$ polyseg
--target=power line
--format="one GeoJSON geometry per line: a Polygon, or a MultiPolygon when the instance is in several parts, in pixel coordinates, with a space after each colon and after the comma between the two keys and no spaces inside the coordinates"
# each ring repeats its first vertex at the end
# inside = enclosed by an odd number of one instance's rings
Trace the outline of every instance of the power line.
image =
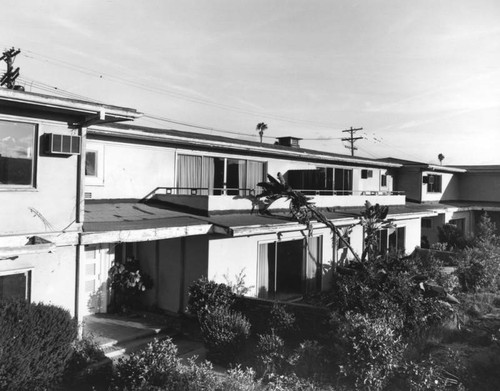
{"type": "Polygon", "coordinates": [[[121,83],[150,92],[165,95],[199,104],[206,105],[219,108],[219,109],[237,112],[254,116],[264,117],[290,123],[303,124],[307,124],[311,126],[332,129],[331,125],[325,124],[320,122],[307,120],[302,120],[294,118],[288,118],[270,113],[266,113],[245,109],[237,106],[216,102],[212,100],[193,96],[156,85],[152,87],[129,78],[113,75],[101,72],[65,61],[53,58],[30,50],[25,50],[32,55],[23,54],[25,57],[40,61],[48,62],[71,69],[78,72],[101,79],[105,78],[118,83],[121,83]]]}

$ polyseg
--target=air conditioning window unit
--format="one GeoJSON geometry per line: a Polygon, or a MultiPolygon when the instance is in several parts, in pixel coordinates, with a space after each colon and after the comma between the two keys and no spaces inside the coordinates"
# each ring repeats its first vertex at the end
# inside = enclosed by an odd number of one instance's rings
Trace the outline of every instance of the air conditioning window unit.
{"type": "Polygon", "coordinates": [[[373,170],[363,169],[361,171],[361,178],[363,179],[372,178],[373,176],[373,170]]]}
{"type": "Polygon", "coordinates": [[[46,134],[46,153],[50,154],[63,155],[76,155],[81,153],[81,137],[76,135],[70,135],[54,134],[46,134]]]}

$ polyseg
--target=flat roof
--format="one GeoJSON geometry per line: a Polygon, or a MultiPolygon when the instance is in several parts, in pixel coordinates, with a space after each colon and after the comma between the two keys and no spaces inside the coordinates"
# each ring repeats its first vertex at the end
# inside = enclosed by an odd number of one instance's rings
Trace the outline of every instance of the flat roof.
{"type": "Polygon", "coordinates": [[[227,149],[244,154],[251,154],[265,156],[272,156],[301,159],[332,164],[337,163],[349,164],[359,166],[386,167],[384,168],[397,167],[401,167],[400,163],[386,162],[376,159],[372,159],[360,157],[353,157],[346,155],[314,150],[273,144],[262,143],[221,136],[168,129],[164,129],[147,127],[130,124],[110,124],[105,126],[94,126],[88,129],[88,134],[90,135],[125,138],[158,142],[162,142],[181,146],[211,148],[227,149]]]}
{"type": "Polygon", "coordinates": [[[404,167],[412,167],[419,168],[423,170],[428,170],[441,172],[456,173],[463,173],[467,171],[466,169],[458,166],[450,166],[436,165],[427,163],[408,160],[396,158],[388,157],[389,158],[378,159],[381,161],[396,163],[401,165],[404,167]]]}
{"type": "Polygon", "coordinates": [[[94,123],[106,123],[118,121],[132,120],[143,116],[137,110],[130,108],[108,105],[94,102],[48,95],[30,92],[0,88],[0,105],[2,113],[9,110],[35,110],[42,113],[52,113],[65,116],[80,118],[82,121],[92,117],[94,123]]]}
{"type": "MultiPolygon", "coordinates": [[[[117,242],[156,240],[187,236],[209,234],[221,234],[227,236],[240,236],[264,234],[275,232],[297,231],[306,229],[304,225],[298,223],[293,219],[288,211],[274,211],[270,213],[234,213],[222,215],[202,216],[180,210],[159,202],[145,203],[138,200],[94,200],[86,203],[85,208],[85,218],[83,226],[83,244],[117,242]]],[[[397,220],[402,219],[432,216],[449,209],[464,210],[482,210],[476,203],[442,203],[422,204],[409,202],[404,205],[390,206],[388,218],[397,220]]],[[[364,207],[327,209],[322,211],[328,219],[340,226],[356,223],[364,207]]],[[[314,228],[324,227],[322,223],[313,223],[314,228]]],[[[500,210],[500,202],[496,205],[500,210]]]]}

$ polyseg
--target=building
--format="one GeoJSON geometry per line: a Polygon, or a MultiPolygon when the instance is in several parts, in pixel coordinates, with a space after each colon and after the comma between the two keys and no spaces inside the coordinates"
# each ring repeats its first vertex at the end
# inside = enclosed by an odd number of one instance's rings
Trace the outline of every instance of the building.
{"type": "Polygon", "coordinates": [[[185,311],[188,285],[204,275],[219,282],[233,282],[243,275],[250,296],[266,299],[293,300],[305,294],[328,289],[333,265],[350,257],[347,250],[321,222],[313,224],[313,234],[291,217],[287,200],[279,200],[267,206],[259,196],[259,182],[266,180],[267,174],[283,177],[291,187],[311,197],[315,204],[341,231],[357,253],[363,252],[363,229],[357,222],[366,201],[389,206],[393,225],[379,232],[380,251],[392,249],[410,252],[421,243],[422,234],[435,241],[437,226],[453,221],[470,233],[481,210],[488,210],[499,221],[500,166],[446,167],[393,159],[379,160],[354,157],[300,148],[300,139],[281,136],[274,145],[202,134],[124,124],[141,116],[133,109],[10,90],[0,91],[0,297],[22,297],[66,307],[80,320],[86,315],[107,311],[109,303],[108,271],[113,264],[133,257],[153,279],[154,287],[143,296],[143,305],[165,311],[180,312],[185,311]]]}
{"type": "Polygon", "coordinates": [[[95,123],[107,123],[134,119],[140,116],[135,110],[0,88],[0,297],[23,297],[33,301],[41,301],[62,306],[70,310],[72,314],[78,315],[80,261],[83,247],[78,244],[83,222],[83,180],[81,167],[84,163],[84,145],[86,126],[95,123]]]}

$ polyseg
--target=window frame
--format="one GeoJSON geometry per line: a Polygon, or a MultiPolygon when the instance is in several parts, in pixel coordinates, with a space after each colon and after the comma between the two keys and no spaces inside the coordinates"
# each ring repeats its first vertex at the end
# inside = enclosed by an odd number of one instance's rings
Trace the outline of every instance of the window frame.
{"type": "Polygon", "coordinates": [[[82,168],[85,179],[85,186],[104,186],[104,160],[105,148],[104,144],[95,143],[91,140],[86,142],[84,154],[83,152],[85,163],[82,168]],[[87,161],[87,152],[94,152],[96,155],[95,163],[96,167],[96,175],[88,175],[85,173],[87,161]]]}
{"type": "Polygon", "coordinates": [[[31,184],[6,184],[0,183],[0,191],[8,191],[37,190],[37,171],[39,148],[39,124],[34,122],[11,119],[0,118],[0,122],[18,124],[24,124],[32,126],[32,134],[33,138],[32,145],[31,172],[31,184]]]}
{"type": "Polygon", "coordinates": [[[434,174],[428,174],[427,177],[427,193],[442,193],[442,175],[434,174]],[[433,178],[432,180],[431,182],[431,178],[433,178]]]}
{"type": "MultiPolygon", "coordinates": [[[[24,299],[30,302],[31,301],[32,281],[32,274],[33,268],[25,268],[21,269],[9,270],[4,271],[0,271],[0,278],[5,277],[17,275],[24,274],[25,278],[25,292],[24,299]]],[[[0,296],[0,299],[5,299],[5,298],[0,296]]]]}

